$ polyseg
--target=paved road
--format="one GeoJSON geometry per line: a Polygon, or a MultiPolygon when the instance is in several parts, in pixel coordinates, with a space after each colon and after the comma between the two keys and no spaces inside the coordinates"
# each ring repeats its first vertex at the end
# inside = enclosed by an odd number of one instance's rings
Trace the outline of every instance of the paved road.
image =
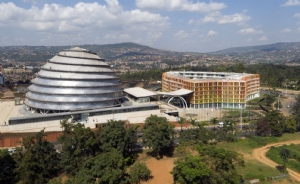
{"type": "Polygon", "coordinates": [[[291,106],[294,104],[295,100],[294,96],[289,96],[288,98],[280,100],[283,107],[283,108],[280,109],[281,112],[286,116],[290,115],[291,114],[290,109],[291,111],[291,106]]]}
{"type": "MultiPolygon", "coordinates": [[[[295,101],[295,96],[296,98],[295,91],[288,90],[288,94],[282,93],[280,99],[279,99],[283,107],[279,110],[286,116],[287,116],[291,114],[290,109],[291,111],[291,107],[295,101]],[[294,92],[293,94],[291,93],[294,92]]],[[[260,93],[265,94],[270,94],[270,92],[265,90],[261,89],[260,93]]],[[[278,100],[277,98],[276,100],[278,100]]]]}

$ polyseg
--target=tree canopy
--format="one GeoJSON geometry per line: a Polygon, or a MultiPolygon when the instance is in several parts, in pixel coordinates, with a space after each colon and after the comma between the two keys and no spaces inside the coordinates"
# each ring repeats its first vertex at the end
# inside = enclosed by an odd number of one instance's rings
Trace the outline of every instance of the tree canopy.
{"type": "Polygon", "coordinates": [[[76,175],[68,179],[67,184],[73,184],[94,183],[98,182],[96,183],[117,184],[115,183],[122,184],[129,183],[129,179],[126,172],[126,168],[125,161],[122,155],[118,150],[114,149],[110,149],[110,150],[111,151],[102,153],[90,159],[83,163],[83,165],[80,169],[76,175]]]}
{"type": "Polygon", "coordinates": [[[0,183],[5,183],[9,184],[11,183],[15,183],[15,175],[14,171],[15,167],[15,162],[12,156],[13,155],[10,155],[7,149],[0,149],[0,183]]]}
{"type": "Polygon", "coordinates": [[[74,175],[79,169],[82,163],[90,157],[94,156],[97,151],[99,151],[97,144],[96,139],[94,132],[92,132],[90,128],[85,128],[84,125],[77,123],[79,124],[74,124],[70,123],[66,120],[61,121],[61,123],[63,130],[63,134],[59,137],[58,142],[62,144],[62,148],[61,163],[62,166],[64,171],[68,174],[74,175]]]}
{"type": "Polygon", "coordinates": [[[244,161],[242,155],[232,151],[228,151],[223,149],[218,149],[214,147],[208,146],[199,146],[198,149],[199,155],[189,155],[185,157],[179,159],[175,161],[175,166],[172,171],[173,178],[175,183],[186,184],[194,183],[201,184],[235,183],[241,183],[241,176],[237,172],[235,168],[237,164],[238,165],[244,166],[244,161]]]}
{"type": "Polygon", "coordinates": [[[18,173],[18,177],[24,184],[28,184],[37,183],[35,184],[43,183],[47,183],[49,179],[56,175],[59,168],[59,162],[58,155],[55,150],[53,144],[44,139],[45,134],[43,129],[42,131],[34,135],[30,136],[26,138],[22,141],[22,145],[26,150],[18,149],[17,148],[17,152],[14,156],[16,163],[15,173],[18,173]]]}
{"type": "Polygon", "coordinates": [[[173,145],[174,133],[174,129],[173,131],[174,126],[168,122],[168,120],[164,117],[159,117],[156,115],[152,115],[146,119],[143,127],[143,131],[144,133],[142,138],[143,140],[144,146],[147,146],[152,148],[152,152],[154,155],[162,157],[162,155],[169,151],[172,147],[173,145]]]}
{"type": "Polygon", "coordinates": [[[129,172],[130,178],[131,183],[136,184],[140,183],[140,181],[146,181],[150,179],[151,177],[151,171],[150,171],[145,163],[137,162],[132,165],[129,172]]]}
{"type": "Polygon", "coordinates": [[[100,142],[100,146],[101,150],[105,152],[109,152],[111,149],[115,149],[119,151],[123,156],[128,156],[134,150],[137,140],[136,132],[136,128],[134,127],[125,127],[123,123],[124,122],[111,120],[105,125],[105,127],[100,130],[100,134],[99,138],[100,142]]]}

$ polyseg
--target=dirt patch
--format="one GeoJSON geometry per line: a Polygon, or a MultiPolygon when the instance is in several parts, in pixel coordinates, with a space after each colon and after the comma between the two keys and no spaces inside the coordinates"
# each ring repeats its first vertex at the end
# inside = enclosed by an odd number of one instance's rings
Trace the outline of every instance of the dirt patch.
{"type": "MultiPolygon", "coordinates": [[[[253,150],[253,154],[252,154],[254,158],[263,163],[271,167],[276,168],[277,165],[278,167],[278,164],[266,157],[266,154],[270,147],[273,146],[280,146],[286,144],[286,145],[293,144],[300,144],[300,140],[292,140],[294,141],[289,141],[277,143],[268,144],[268,145],[258,148],[253,150]]],[[[300,175],[299,173],[294,171],[290,169],[287,169],[288,172],[292,179],[296,181],[296,182],[300,182],[300,175]]]]}
{"type": "Polygon", "coordinates": [[[172,170],[174,166],[174,161],[177,159],[175,158],[164,157],[163,159],[158,160],[154,158],[148,158],[145,162],[149,169],[151,170],[153,178],[150,180],[146,182],[140,182],[143,184],[172,184],[173,182],[173,177],[171,173],[170,173],[172,170]]]}

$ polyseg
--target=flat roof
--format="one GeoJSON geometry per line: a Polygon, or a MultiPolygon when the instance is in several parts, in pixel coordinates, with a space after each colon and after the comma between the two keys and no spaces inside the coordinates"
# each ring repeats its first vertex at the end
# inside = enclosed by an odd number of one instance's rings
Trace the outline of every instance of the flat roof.
{"type": "Polygon", "coordinates": [[[180,89],[175,91],[169,92],[158,92],[159,94],[171,96],[182,96],[187,95],[191,93],[193,93],[193,91],[185,89],[180,89]]]}
{"type": "Polygon", "coordinates": [[[241,80],[243,76],[252,75],[254,74],[244,73],[225,72],[216,72],[190,71],[170,71],[168,72],[164,72],[168,75],[186,79],[197,80],[212,80],[216,79],[235,80],[241,80]]]}
{"type": "Polygon", "coordinates": [[[124,89],[124,92],[129,94],[137,98],[148,97],[158,95],[158,93],[144,89],[145,88],[136,87],[132,87],[134,88],[130,88],[124,89]]]}

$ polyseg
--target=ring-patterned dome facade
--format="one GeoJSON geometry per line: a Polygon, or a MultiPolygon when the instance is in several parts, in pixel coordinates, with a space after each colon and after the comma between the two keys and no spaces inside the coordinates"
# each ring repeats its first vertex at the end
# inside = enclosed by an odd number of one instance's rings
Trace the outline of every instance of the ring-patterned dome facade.
{"type": "Polygon", "coordinates": [[[37,74],[36,78],[31,81],[33,83],[28,87],[29,91],[26,95],[25,104],[31,111],[42,113],[60,112],[84,110],[103,108],[118,106],[123,95],[120,81],[113,70],[106,64],[104,59],[102,59],[94,53],[78,47],[74,47],[60,52],[46,63],[37,74]]]}

